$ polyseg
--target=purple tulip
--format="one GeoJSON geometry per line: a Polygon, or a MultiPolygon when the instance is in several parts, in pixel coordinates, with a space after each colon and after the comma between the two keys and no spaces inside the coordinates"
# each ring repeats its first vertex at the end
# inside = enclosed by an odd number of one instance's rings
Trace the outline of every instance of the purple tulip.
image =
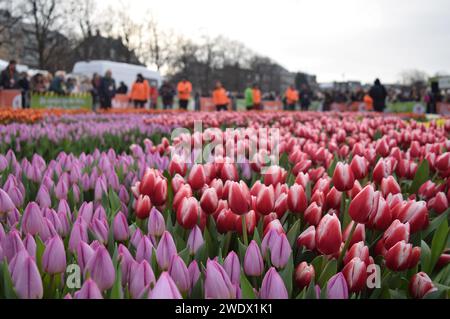
{"type": "Polygon", "coordinates": [[[52,224],[57,233],[61,236],[63,233],[63,227],[59,218],[57,214],[53,209],[47,208],[45,209],[44,210],[44,217],[46,217],[52,224]]]}
{"type": "Polygon", "coordinates": [[[86,222],[81,218],[77,219],[73,225],[69,241],[69,249],[73,252],[75,252],[78,246],[81,241],[86,242],[88,241],[88,237],[87,226],[86,222]]]}
{"type": "MultiPolygon", "coordinates": [[[[24,196],[23,194],[18,187],[14,186],[7,190],[7,194],[8,194],[15,207],[22,207],[23,205],[24,200],[24,196]]],[[[2,205],[1,202],[1,198],[0,200],[0,206],[2,205]]],[[[1,210],[0,208],[0,212],[1,214],[1,210]]]]}
{"type": "Polygon", "coordinates": [[[270,255],[272,264],[277,268],[280,269],[284,268],[287,264],[292,253],[292,249],[288,240],[285,234],[283,233],[277,236],[275,241],[271,249],[271,253],[270,255]]]}
{"type": "Polygon", "coordinates": [[[101,292],[96,282],[91,279],[87,279],[79,291],[75,292],[74,297],[74,299],[103,299],[102,293],[101,292]]]}
{"type": "Polygon", "coordinates": [[[108,191],[107,190],[106,182],[105,182],[104,178],[96,178],[95,187],[94,194],[95,192],[95,200],[96,202],[100,202],[102,200],[103,194],[107,195],[108,191]]]}
{"type": "Polygon", "coordinates": [[[131,267],[130,274],[130,279],[129,288],[132,298],[137,299],[142,297],[142,292],[144,288],[152,284],[154,285],[156,281],[153,271],[149,263],[144,259],[141,263],[134,262],[131,267]]]}
{"type": "Polygon", "coordinates": [[[134,258],[133,257],[129,251],[127,247],[126,248],[123,244],[119,244],[118,253],[122,278],[122,285],[125,286],[129,281],[131,269],[131,267],[135,262],[134,258]]]}
{"type": "Polygon", "coordinates": [[[22,230],[24,233],[28,233],[34,236],[35,235],[40,233],[43,227],[43,218],[42,213],[38,205],[34,202],[30,202],[25,209],[22,220],[22,230]]]}
{"type": "Polygon", "coordinates": [[[263,280],[260,291],[260,299],[288,299],[288,293],[285,285],[283,280],[274,267],[272,267],[266,274],[263,280]]]}
{"type": "Polygon", "coordinates": [[[11,262],[13,265],[10,270],[15,290],[18,296],[22,299],[42,299],[43,295],[43,287],[41,277],[38,269],[32,257],[27,254],[29,253],[25,250],[22,250],[15,258],[15,262],[11,262]]]}
{"type": "Polygon", "coordinates": [[[244,269],[245,273],[249,276],[261,276],[264,272],[264,262],[262,257],[261,252],[257,244],[253,239],[252,241],[247,248],[246,253],[244,259],[244,269]]]}
{"type": "Polygon", "coordinates": [[[197,261],[195,260],[193,260],[189,266],[188,269],[190,280],[191,288],[195,287],[200,277],[200,272],[197,261]]]}
{"type": "Polygon", "coordinates": [[[7,214],[7,225],[11,228],[16,228],[16,226],[19,222],[21,218],[21,214],[19,212],[17,208],[16,208],[7,214]]]}
{"type": "Polygon", "coordinates": [[[113,221],[113,230],[114,238],[116,241],[123,242],[129,239],[129,229],[127,219],[125,215],[121,212],[118,212],[113,221]]]}
{"type": "Polygon", "coordinates": [[[20,237],[20,234],[18,230],[14,229],[7,234],[6,235],[2,242],[4,256],[6,257],[8,262],[10,262],[14,257],[17,253],[25,249],[24,245],[20,237]]]}
{"type": "Polygon", "coordinates": [[[61,236],[64,238],[69,234],[70,230],[70,221],[69,223],[70,217],[66,211],[59,211],[57,214],[59,220],[61,225],[61,236]]]}
{"type": "Polygon", "coordinates": [[[63,199],[67,199],[67,195],[68,193],[69,187],[65,179],[64,178],[60,178],[55,188],[54,189],[55,195],[59,200],[63,199]]]}
{"type": "Polygon", "coordinates": [[[0,154],[0,172],[2,172],[8,168],[9,164],[5,156],[0,154]]]}
{"type": "Polygon", "coordinates": [[[236,288],[232,283],[228,275],[221,265],[215,261],[208,260],[205,273],[205,280],[204,284],[205,298],[208,299],[236,299],[236,288]]]}
{"type": "Polygon", "coordinates": [[[165,230],[165,221],[163,215],[154,207],[153,207],[150,212],[148,220],[148,234],[152,236],[158,237],[162,236],[165,230]]]}
{"type": "Polygon", "coordinates": [[[84,272],[84,270],[87,264],[90,259],[94,254],[94,250],[85,242],[84,241],[80,241],[76,250],[77,259],[78,265],[79,265],[82,272],[84,272]]]}
{"type": "Polygon", "coordinates": [[[169,232],[165,231],[162,236],[158,245],[156,252],[156,256],[157,262],[159,266],[161,269],[166,271],[169,267],[172,256],[177,254],[177,250],[172,236],[169,232]]]}
{"type": "Polygon", "coordinates": [[[138,263],[144,260],[147,260],[148,262],[152,262],[151,261],[153,250],[153,246],[150,240],[147,236],[144,236],[140,242],[137,248],[136,255],[136,260],[138,263]]]}
{"type": "Polygon", "coordinates": [[[348,299],[349,296],[348,287],[344,276],[341,272],[331,277],[327,284],[327,299],[348,299]]]}
{"type": "Polygon", "coordinates": [[[224,262],[223,267],[229,276],[233,284],[238,285],[240,284],[240,279],[241,271],[239,258],[235,252],[231,251],[225,259],[224,262]]]}
{"type": "Polygon", "coordinates": [[[78,185],[77,184],[73,184],[72,187],[73,200],[75,203],[79,203],[80,199],[80,189],[78,185]]]}
{"type": "Polygon", "coordinates": [[[57,274],[64,273],[66,269],[66,254],[63,242],[59,236],[54,236],[47,244],[42,257],[42,265],[44,271],[50,274],[57,274]]]}
{"type": "Polygon", "coordinates": [[[58,234],[55,228],[52,223],[48,218],[44,217],[42,219],[43,221],[41,230],[39,233],[41,239],[45,242],[49,239],[53,237],[58,234]]]}
{"type": "Polygon", "coordinates": [[[51,207],[51,198],[48,190],[44,185],[40,185],[42,186],[40,187],[36,197],[36,201],[39,205],[42,208],[46,208],[51,207]]]}
{"type": "Polygon", "coordinates": [[[119,195],[118,193],[119,198],[123,203],[128,204],[130,197],[126,187],[124,185],[120,185],[119,190],[119,195]]]}
{"type": "Polygon", "coordinates": [[[91,223],[94,211],[94,207],[92,202],[86,203],[85,201],[80,207],[79,211],[78,212],[78,218],[83,218],[86,223],[89,224],[91,223]]]}
{"type": "Polygon", "coordinates": [[[177,255],[173,255],[169,268],[168,272],[178,288],[182,293],[188,292],[191,287],[190,284],[191,282],[188,269],[186,265],[181,257],[177,255]]]}
{"type": "Polygon", "coordinates": [[[195,255],[200,248],[204,245],[204,240],[200,228],[196,225],[191,231],[189,237],[188,236],[187,246],[189,247],[190,253],[191,255],[195,255]]]}
{"type": "Polygon", "coordinates": [[[144,237],[140,229],[138,228],[136,228],[136,229],[133,233],[130,240],[133,246],[137,249],[138,246],[143,237],[144,237]]]}
{"type": "Polygon", "coordinates": [[[8,213],[14,209],[15,208],[16,208],[13,202],[8,194],[4,190],[0,188],[0,215],[2,215],[8,213]]]}
{"type": "Polygon", "coordinates": [[[91,229],[94,234],[95,238],[100,242],[104,244],[108,242],[109,231],[109,227],[107,221],[104,219],[98,219],[94,218],[91,225],[91,229]]]}
{"type": "Polygon", "coordinates": [[[36,243],[34,238],[31,234],[27,234],[23,241],[23,244],[28,253],[33,259],[34,260],[36,260],[36,243]]]}
{"type": "Polygon", "coordinates": [[[263,239],[261,245],[261,250],[264,257],[266,257],[268,249],[270,252],[275,243],[279,235],[275,229],[271,228],[266,234],[263,239]]]}
{"type": "Polygon", "coordinates": [[[95,208],[94,213],[92,219],[108,220],[107,216],[106,212],[102,205],[99,205],[95,208]]]}
{"type": "Polygon", "coordinates": [[[113,286],[115,279],[115,271],[113,263],[109,254],[107,250],[104,246],[99,246],[92,257],[89,260],[86,266],[85,272],[89,274],[92,279],[96,282],[100,290],[103,291],[109,289],[113,286]]]}
{"type": "Polygon", "coordinates": [[[149,295],[149,299],[182,299],[182,296],[173,280],[167,272],[163,272],[157,281],[155,286],[149,295]]]}

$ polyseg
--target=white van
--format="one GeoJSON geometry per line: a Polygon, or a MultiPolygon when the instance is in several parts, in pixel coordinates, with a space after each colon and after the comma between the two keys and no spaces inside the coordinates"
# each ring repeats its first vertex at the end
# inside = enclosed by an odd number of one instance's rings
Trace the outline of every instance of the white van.
{"type": "Polygon", "coordinates": [[[83,61],[77,62],[74,66],[72,73],[76,75],[82,75],[91,78],[95,72],[96,73],[103,77],[109,69],[112,73],[112,77],[115,79],[117,88],[121,82],[124,82],[130,90],[132,85],[136,79],[137,74],[142,74],[144,78],[148,80],[149,84],[159,88],[162,82],[162,78],[159,72],[150,70],[143,66],[102,60],[95,60],[91,61],[83,61]]]}

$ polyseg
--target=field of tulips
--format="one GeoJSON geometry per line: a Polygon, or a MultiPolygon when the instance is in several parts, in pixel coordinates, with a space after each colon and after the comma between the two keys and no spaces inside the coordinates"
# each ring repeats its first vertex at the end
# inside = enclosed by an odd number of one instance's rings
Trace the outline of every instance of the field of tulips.
{"type": "Polygon", "coordinates": [[[446,299],[450,297],[450,243],[449,232],[450,170],[450,120],[441,119],[424,122],[392,116],[356,113],[251,112],[247,113],[178,113],[140,114],[68,114],[47,117],[33,124],[11,122],[0,127],[0,298],[47,299],[404,299],[446,299]],[[277,140],[254,132],[265,129],[276,132],[277,140]],[[194,148],[187,156],[178,152],[182,145],[194,148]],[[206,148],[215,141],[215,153],[206,148]],[[182,129],[181,134],[171,135],[174,129],[182,129]]]}

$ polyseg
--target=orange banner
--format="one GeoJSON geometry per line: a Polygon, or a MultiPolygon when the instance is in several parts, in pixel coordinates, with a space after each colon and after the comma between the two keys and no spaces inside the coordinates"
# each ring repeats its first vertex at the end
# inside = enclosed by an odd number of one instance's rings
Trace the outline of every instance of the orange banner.
{"type": "Polygon", "coordinates": [[[19,90],[0,90],[0,108],[11,108],[18,109],[22,108],[22,98],[21,91],[19,90]]]}
{"type": "Polygon", "coordinates": [[[112,108],[117,109],[126,109],[130,107],[129,98],[129,96],[125,94],[116,94],[112,101],[112,108]]]}
{"type": "MultiPolygon", "coordinates": [[[[208,97],[203,97],[201,98],[200,99],[200,110],[206,112],[216,111],[216,107],[213,102],[213,99],[208,97]]],[[[232,110],[231,103],[229,103],[228,106],[228,110],[230,111],[232,110]]]]}

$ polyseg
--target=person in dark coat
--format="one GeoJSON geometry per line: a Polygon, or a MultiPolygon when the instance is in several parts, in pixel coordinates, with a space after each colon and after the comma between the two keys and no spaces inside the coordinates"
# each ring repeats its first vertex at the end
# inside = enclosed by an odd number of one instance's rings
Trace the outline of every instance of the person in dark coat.
{"type": "Polygon", "coordinates": [[[303,83],[302,88],[300,94],[300,100],[301,110],[304,111],[308,111],[309,108],[311,104],[312,95],[309,89],[303,83]]]}
{"type": "Polygon", "coordinates": [[[112,77],[112,73],[109,69],[101,80],[99,93],[100,103],[100,107],[103,109],[108,109],[112,107],[112,99],[115,97],[116,93],[116,86],[115,81],[112,77]]]}
{"type": "Polygon", "coordinates": [[[128,92],[128,86],[122,81],[121,81],[118,89],[117,90],[117,94],[127,94],[128,92]]]}
{"type": "Polygon", "coordinates": [[[0,81],[0,87],[4,89],[19,89],[19,74],[16,68],[17,63],[15,60],[11,60],[8,65],[6,69],[1,72],[0,81]]]}
{"type": "Polygon", "coordinates": [[[20,87],[22,94],[22,108],[26,109],[30,107],[30,94],[29,96],[30,88],[30,81],[28,80],[28,76],[26,72],[22,72],[20,75],[20,78],[18,82],[18,86],[20,87]]]}
{"type": "Polygon", "coordinates": [[[172,109],[175,95],[176,95],[176,91],[174,87],[168,82],[166,81],[165,80],[159,90],[159,95],[161,96],[163,105],[163,109],[172,109]]]}
{"type": "Polygon", "coordinates": [[[376,79],[374,83],[374,86],[370,89],[369,94],[373,101],[374,110],[377,112],[383,112],[386,107],[387,90],[386,89],[381,83],[380,79],[376,79]]]}

